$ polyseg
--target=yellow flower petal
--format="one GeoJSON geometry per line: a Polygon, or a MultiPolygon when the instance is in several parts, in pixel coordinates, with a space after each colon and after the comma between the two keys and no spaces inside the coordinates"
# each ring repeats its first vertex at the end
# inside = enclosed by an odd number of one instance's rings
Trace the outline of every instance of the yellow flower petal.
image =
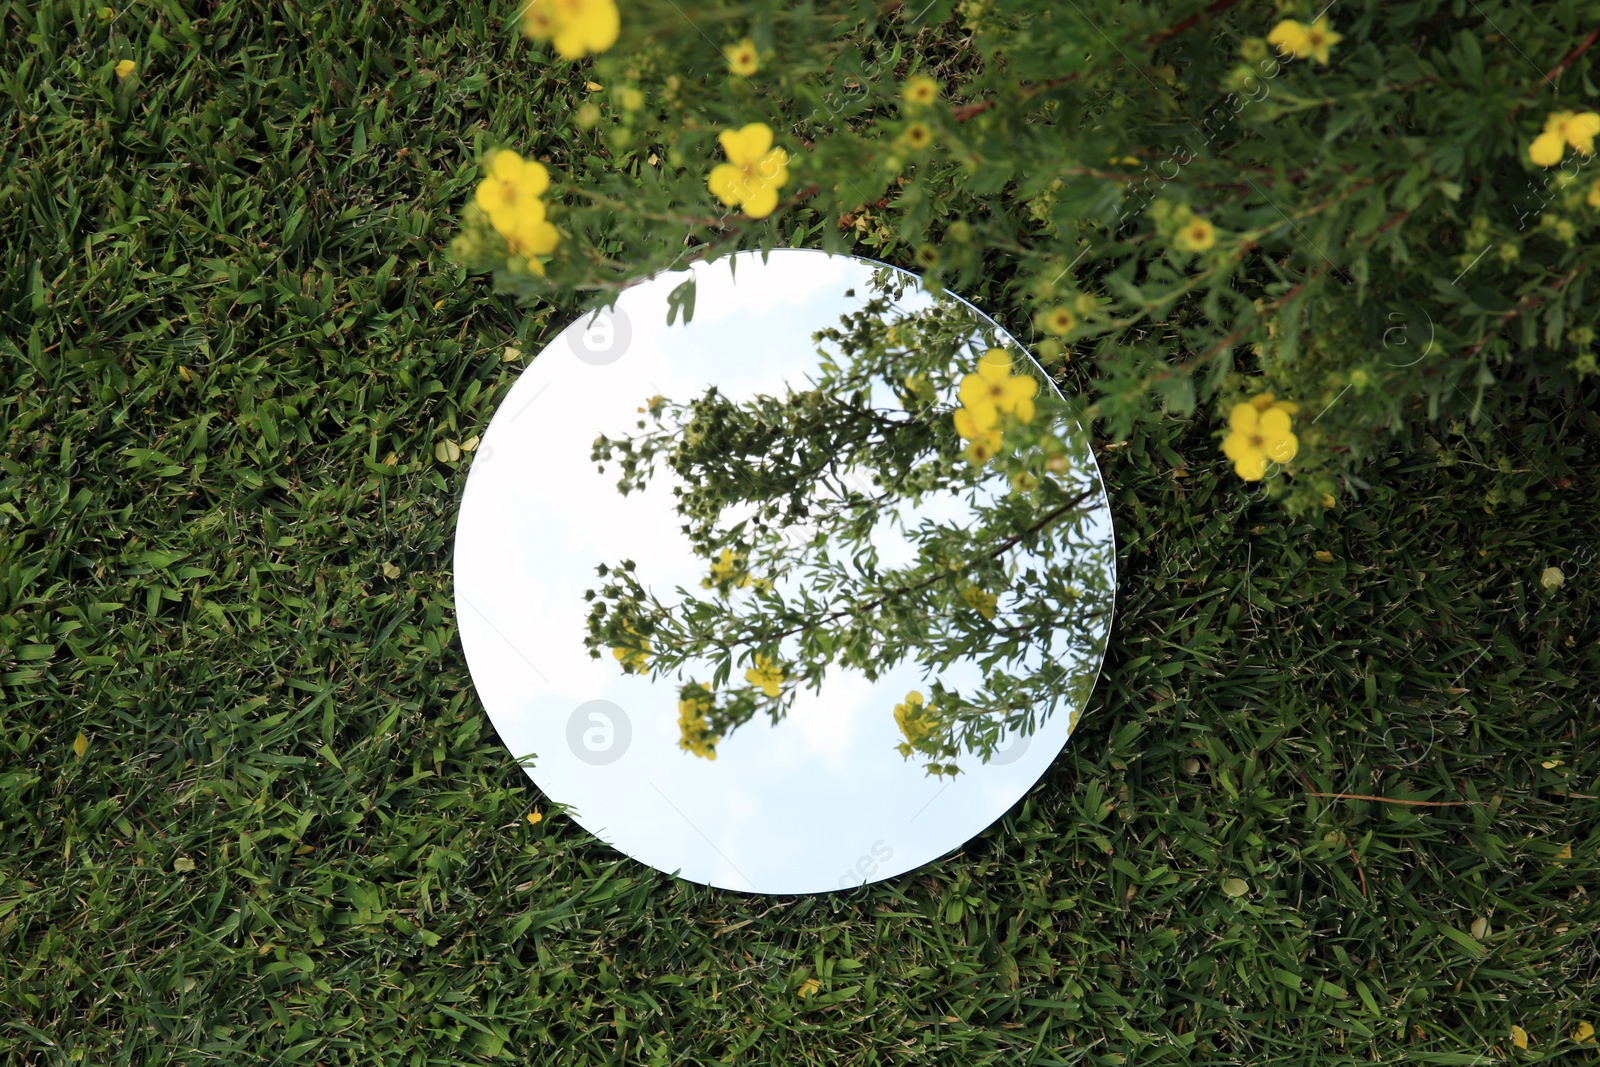
{"type": "Polygon", "coordinates": [[[712,169],[708,182],[709,190],[726,206],[732,207],[739,203],[740,169],[730,163],[721,163],[712,169]]]}
{"type": "Polygon", "coordinates": [[[1269,440],[1280,438],[1291,433],[1291,420],[1287,413],[1279,409],[1270,409],[1258,415],[1257,426],[1260,435],[1269,440]]]}
{"type": "Polygon", "coordinates": [[[985,383],[985,388],[991,385],[1000,385],[1008,380],[1011,376],[1009,359],[1003,363],[989,359],[987,356],[977,364],[976,376],[985,383]]]}
{"type": "Polygon", "coordinates": [[[136,63],[129,59],[123,59],[116,64],[115,68],[115,73],[119,80],[125,79],[135,71],[136,67],[136,63]]]}
{"type": "Polygon", "coordinates": [[[1560,132],[1545,132],[1535,139],[1529,147],[1529,159],[1537,165],[1545,167],[1553,166],[1559,163],[1564,153],[1565,141],[1560,132]]]}
{"type": "Polygon", "coordinates": [[[1264,477],[1267,463],[1267,458],[1264,452],[1253,451],[1235,460],[1235,472],[1242,479],[1248,481],[1259,481],[1264,477]]]}
{"type": "Polygon", "coordinates": [[[1241,403],[1233,406],[1230,411],[1229,420],[1230,429],[1237,433],[1250,434],[1256,431],[1259,414],[1256,408],[1248,403],[1241,403]]]}
{"type": "Polygon", "coordinates": [[[1286,464],[1294,459],[1298,451],[1298,439],[1292,432],[1281,437],[1266,441],[1263,451],[1268,458],[1280,464],[1286,464]]]}
{"type": "Polygon", "coordinates": [[[776,185],[764,185],[753,190],[745,199],[743,205],[744,212],[749,218],[759,219],[768,216],[776,208],[779,198],[779,194],[776,185]]]}
{"type": "MultiPolygon", "coordinates": [[[[773,148],[763,153],[752,168],[753,178],[762,182],[770,183],[776,187],[785,184],[788,178],[787,166],[788,154],[781,148],[773,148]]],[[[767,137],[771,136],[769,131],[767,137]]]]}
{"type": "Polygon", "coordinates": [[[1268,33],[1268,40],[1281,54],[1297,58],[1308,54],[1310,45],[1306,28],[1296,20],[1289,19],[1281,22],[1268,33]]]}
{"type": "Polygon", "coordinates": [[[1530,1046],[1528,1036],[1525,1030],[1519,1026],[1513,1025],[1510,1029],[1510,1040],[1515,1047],[1521,1049],[1526,1049],[1530,1046]]]}
{"type": "Polygon", "coordinates": [[[747,165],[757,163],[771,148],[773,135],[771,129],[763,123],[751,123],[738,130],[725,130],[719,136],[719,140],[730,161],[736,164],[747,165]]]}
{"type": "Polygon", "coordinates": [[[992,431],[998,418],[998,414],[994,408],[971,408],[963,407],[954,412],[954,425],[961,439],[972,440],[992,431]]]}

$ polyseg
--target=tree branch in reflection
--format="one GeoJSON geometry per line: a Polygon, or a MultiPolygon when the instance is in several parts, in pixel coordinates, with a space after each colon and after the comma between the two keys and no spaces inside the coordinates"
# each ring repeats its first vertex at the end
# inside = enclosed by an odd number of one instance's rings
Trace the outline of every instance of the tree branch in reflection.
{"type": "Polygon", "coordinates": [[[1082,704],[1097,668],[1115,581],[1108,537],[1093,525],[1100,484],[1077,423],[1024,355],[1005,349],[966,306],[949,299],[914,314],[901,307],[893,276],[886,274],[865,306],[814,336],[823,364],[809,387],[734,403],[713,387],[687,404],[653,396],[642,409],[634,436],[597,439],[592,458],[620,469],[619,491],[626,496],[670,470],[683,533],[708,567],[700,587],[663,601],[628,560],[600,566],[601,588],[591,590],[586,646],[596,658],[609,649],[621,669],[679,683],[681,747],[714,760],[718,743],[760,713],[779,725],[802,687],[820,692],[829,669],[850,668],[873,680],[909,661],[919,667],[926,684],[891,710],[903,736],[902,754],[923,759],[930,773],[955,774],[964,756],[987,760],[1003,736],[1030,733],[1062,702],[1082,704]],[[970,684],[949,684],[944,675],[962,674],[970,684]]]}

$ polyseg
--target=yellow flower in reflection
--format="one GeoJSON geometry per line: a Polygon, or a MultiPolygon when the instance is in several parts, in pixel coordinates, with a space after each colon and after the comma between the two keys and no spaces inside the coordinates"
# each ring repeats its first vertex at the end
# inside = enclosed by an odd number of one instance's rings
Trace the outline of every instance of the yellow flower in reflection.
{"type": "Polygon", "coordinates": [[[704,716],[714,706],[711,691],[703,685],[696,685],[685,690],[681,695],[679,706],[680,748],[702,758],[714,761],[716,757],[715,746],[720,739],[704,716]]]}
{"type": "Polygon", "coordinates": [[[985,591],[975,586],[971,586],[962,591],[963,600],[971,607],[978,611],[984,618],[992,620],[996,616],[997,598],[996,594],[985,591]]]}
{"type": "MultiPolygon", "coordinates": [[[[647,667],[650,647],[649,642],[641,639],[638,648],[616,647],[611,648],[613,655],[622,665],[626,671],[642,671],[647,667]]],[[[631,621],[624,621],[623,626],[628,633],[639,636],[631,621]]]]}
{"type": "Polygon", "coordinates": [[[976,408],[963,407],[956,410],[953,417],[955,427],[960,437],[965,440],[976,440],[991,434],[999,435],[996,426],[999,412],[993,406],[980,406],[976,408]]]}
{"type": "Polygon", "coordinates": [[[749,574],[743,572],[743,560],[730,549],[724,547],[717,560],[712,563],[710,570],[710,578],[702,581],[702,587],[707,588],[731,582],[742,588],[750,585],[751,580],[749,574]]]}
{"type": "Polygon", "coordinates": [[[997,430],[992,430],[976,436],[966,447],[963,454],[973,466],[982,466],[999,453],[1002,441],[1002,434],[997,430]]]}
{"type": "Polygon", "coordinates": [[[1028,374],[1016,375],[1011,374],[1011,358],[1003,349],[988,349],[980,360],[975,372],[964,376],[959,387],[958,398],[965,407],[972,409],[979,418],[985,408],[991,408],[999,412],[1014,414],[1022,423],[1031,421],[1035,412],[1033,399],[1038,389],[1038,381],[1028,374]]]}
{"type": "Polygon", "coordinates": [[[756,666],[745,672],[745,678],[752,685],[760,689],[769,697],[777,697],[780,692],[780,687],[784,679],[784,672],[781,666],[774,665],[770,657],[758,655],[756,659],[756,666]]]}
{"type": "Polygon", "coordinates": [[[916,745],[933,732],[937,724],[931,708],[925,704],[923,695],[918,691],[912,691],[907,694],[904,703],[895,705],[894,714],[895,721],[906,741],[896,746],[902,756],[909,756],[916,745]]]}

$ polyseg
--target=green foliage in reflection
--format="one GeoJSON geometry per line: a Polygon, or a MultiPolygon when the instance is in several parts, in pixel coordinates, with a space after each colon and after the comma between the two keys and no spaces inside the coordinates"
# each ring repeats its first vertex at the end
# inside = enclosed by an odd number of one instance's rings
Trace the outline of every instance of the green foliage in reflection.
{"type": "Polygon", "coordinates": [[[979,328],[970,309],[947,297],[918,312],[899,306],[905,282],[884,271],[880,290],[858,310],[814,336],[824,361],[809,386],[735,403],[713,387],[690,402],[653,397],[634,437],[596,440],[594,459],[621,468],[618,490],[627,495],[669,469],[684,533],[709,568],[699,590],[663,599],[629,561],[601,566],[587,641],[594,657],[609,649],[624,669],[681,681],[683,748],[713,758],[717,741],[760,713],[780,721],[801,687],[820,689],[830,668],[854,668],[873,678],[910,659],[931,679],[926,703],[919,691],[901,751],[924,758],[931,773],[956,773],[959,752],[987,758],[1005,730],[1028,733],[1061,702],[1081,707],[1099,664],[1115,580],[1108,531],[1090,520],[1102,500],[1099,478],[1063,401],[1030,377],[1031,360],[1005,350],[991,328],[979,328]],[[956,429],[955,414],[985,404],[975,392],[994,381],[1035,398],[1009,412],[982,408],[998,447],[991,458],[976,459],[956,429]],[[962,691],[937,676],[964,659],[982,662],[983,685],[962,691]],[[885,548],[901,540],[910,559],[885,559],[885,548]],[[993,363],[989,378],[974,372],[982,359],[993,363]]]}

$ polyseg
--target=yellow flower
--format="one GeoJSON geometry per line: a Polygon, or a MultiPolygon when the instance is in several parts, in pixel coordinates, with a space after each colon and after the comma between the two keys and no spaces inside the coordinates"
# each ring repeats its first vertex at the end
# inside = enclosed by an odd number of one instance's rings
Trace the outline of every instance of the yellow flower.
{"type": "Polygon", "coordinates": [[[603,52],[615,44],[620,28],[620,17],[614,0],[533,0],[523,11],[523,32],[531,39],[551,42],[558,55],[569,61],[580,59],[589,54],[603,52]]]}
{"type": "Polygon", "coordinates": [[[746,37],[737,44],[725,48],[725,55],[729,63],[730,73],[746,77],[755,74],[759,68],[759,61],[756,47],[750,38],[746,37]]]}
{"type": "Polygon", "coordinates": [[[1273,393],[1263,393],[1251,398],[1250,402],[1259,413],[1275,408],[1285,411],[1291,415],[1298,413],[1299,409],[1297,404],[1289,401],[1277,401],[1273,393]]]}
{"type": "Polygon", "coordinates": [[[920,151],[924,149],[931,143],[932,135],[930,128],[923,122],[917,121],[908,124],[901,135],[900,140],[905,147],[912,151],[920,151]]]}
{"type": "Polygon", "coordinates": [[[909,756],[916,745],[932,733],[936,726],[931,707],[925,705],[923,695],[918,691],[912,691],[907,694],[904,703],[895,705],[894,714],[895,721],[906,741],[897,746],[902,755],[909,756]]]}
{"type": "Polygon", "coordinates": [[[959,436],[965,440],[977,440],[992,434],[998,438],[1000,434],[996,428],[999,412],[992,406],[980,406],[976,408],[963,407],[955,411],[953,421],[959,436]]]}
{"type": "Polygon", "coordinates": [[[981,420],[981,410],[988,408],[1015,415],[1022,422],[1030,422],[1034,415],[1034,398],[1038,388],[1037,380],[1027,374],[1011,375],[1011,358],[1003,349],[988,349],[978,364],[976,372],[963,376],[958,392],[958,398],[965,407],[973,409],[981,420]]]}
{"type": "Polygon", "coordinates": [[[637,111],[643,108],[645,99],[642,91],[635,87],[626,87],[619,91],[619,96],[622,107],[628,111],[637,111]]]}
{"type": "Polygon", "coordinates": [[[1259,481],[1264,477],[1268,461],[1286,464],[1298,453],[1298,442],[1291,428],[1292,404],[1273,402],[1270,394],[1263,394],[1254,401],[1235,405],[1230,412],[1230,431],[1223,443],[1223,453],[1234,462],[1235,473],[1246,481],[1259,481]],[[1265,406],[1256,403],[1264,397],[1268,401],[1265,406]]]}
{"type": "Polygon", "coordinates": [[[711,692],[702,684],[684,692],[679,704],[680,748],[702,758],[714,761],[716,757],[715,745],[721,738],[711,728],[704,715],[712,706],[711,692]]]}
{"type": "Polygon", "coordinates": [[[495,153],[490,164],[490,174],[476,189],[474,199],[476,206],[488,216],[492,226],[504,237],[512,256],[526,257],[528,269],[544,274],[543,264],[534,257],[551,253],[559,242],[559,231],[547,221],[545,205],[539,196],[548,188],[549,178],[547,169],[537,161],[525,160],[515,151],[502,150],[495,153]]]}
{"type": "Polygon", "coordinates": [[[1534,164],[1544,167],[1554,166],[1562,159],[1565,149],[1564,139],[1559,132],[1547,131],[1536,137],[1529,147],[1529,158],[1534,164]]]}
{"type": "Polygon", "coordinates": [[[756,659],[756,666],[746,671],[745,678],[751,684],[761,689],[769,697],[778,697],[780,690],[780,686],[784,679],[784,670],[779,666],[775,666],[769,657],[758,655],[756,659]]]}
{"type": "Polygon", "coordinates": [[[923,75],[917,75],[907,79],[902,88],[902,98],[907,105],[914,107],[922,107],[932,104],[939,96],[939,84],[933,79],[923,75]]]}
{"type": "Polygon", "coordinates": [[[1017,471],[1012,474],[1010,479],[1013,489],[1019,492],[1027,493],[1038,487],[1039,481],[1036,476],[1027,471],[1017,471]]]}
{"type": "Polygon", "coordinates": [[[750,576],[743,572],[743,560],[735,556],[731,549],[723,548],[718,559],[711,564],[711,579],[703,582],[702,586],[708,588],[712,585],[733,581],[741,588],[750,585],[750,576]]]}
{"type": "Polygon", "coordinates": [[[1058,306],[1045,313],[1041,317],[1041,323],[1046,330],[1057,335],[1065,335],[1075,328],[1077,321],[1075,315],[1065,307],[1058,306]]]}
{"type": "Polygon", "coordinates": [[[764,218],[777,207],[779,188],[787,182],[787,154],[783,149],[772,147],[772,130],[764,123],[751,123],[738,130],[723,130],[718,139],[730,161],[713,167],[708,182],[709,189],[726,206],[740,205],[750,218],[764,218]]]}
{"type": "Polygon", "coordinates": [[[1330,48],[1342,41],[1342,36],[1336,33],[1328,26],[1326,17],[1319,17],[1306,31],[1306,42],[1312,56],[1319,64],[1326,65],[1329,61],[1330,48]]]}
{"type": "Polygon", "coordinates": [[[119,80],[124,80],[136,70],[136,63],[130,59],[123,59],[116,64],[115,69],[115,73],[119,80]]]}
{"type": "MultiPolygon", "coordinates": [[[[612,647],[613,656],[624,666],[625,670],[642,671],[648,666],[648,654],[650,647],[648,641],[641,640],[639,649],[633,649],[622,647],[612,647]]],[[[623,627],[629,633],[638,636],[638,632],[630,621],[623,621],[623,627]]]]}
{"type": "Polygon", "coordinates": [[[548,187],[549,179],[547,168],[536,161],[526,161],[515,151],[503,150],[496,152],[490,163],[490,174],[476,189],[474,201],[489,217],[496,229],[505,232],[514,229],[520,213],[530,202],[537,203],[537,214],[543,218],[543,204],[538,199],[548,187]]]}
{"type": "Polygon", "coordinates": [[[1204,218],[1193,218],[1182,226],[1177,233],[1173,243],[1180,251],[1193,252],[1201,252],[1212,248],[1215,243],[1215,226],[1204,218]]]}
{"type": "Polygon", "coordinates": [[[996,594],[987,592],[975,586],[971,586],[962,591],[962,596],[965,602],[980,613],[984,618],[992,620],[996,615],[997,598],[996,594]]]}
{"type": "Polygon", "coordinates": [[[1295,19],[1285,19],[1273,28],[1268,35],[1268,42],[1277,48],[1280,54],[1292,58],[1297,58],[1310,52],[1306,27],[1295,19]]]}
{"type": "Polygon", "coordinates": [[[1281,21],[1268,35],[1268,41],[1276,47],[1281,54],[1294,58],[1312,58],[1322,65],[1328,64],[1331,47],[1343,39],[1328,26],[1326,17],[1319,17],[1308,27],[1293,19],[1281,21]]]}
{"type": "Polygon", "coordinates": [[[1586,197],[1586,203],[1592,207],[1600,207],[1600,180],[1596,180],[1592,185],[1586,197]]]}
{"type": "Polygon", "coordinates": [[[1574,149],[1585,155],[1592,155],[1594,151],[1594,138],[1600,131],[1600,114],[1593,112],[1576,113],[1569,111],[1561,111],[1552,114],[1547,120],[1544,129],[1544,135],[1555,134],[1574,149]]]}
{"type": "Polygon", "coordinates": [[[973,466],[981,466],[998,454],[1002,440],[1002,434],[996,430],[983,433],[972,439],[964,451],[964,455],[973,466]]]}

